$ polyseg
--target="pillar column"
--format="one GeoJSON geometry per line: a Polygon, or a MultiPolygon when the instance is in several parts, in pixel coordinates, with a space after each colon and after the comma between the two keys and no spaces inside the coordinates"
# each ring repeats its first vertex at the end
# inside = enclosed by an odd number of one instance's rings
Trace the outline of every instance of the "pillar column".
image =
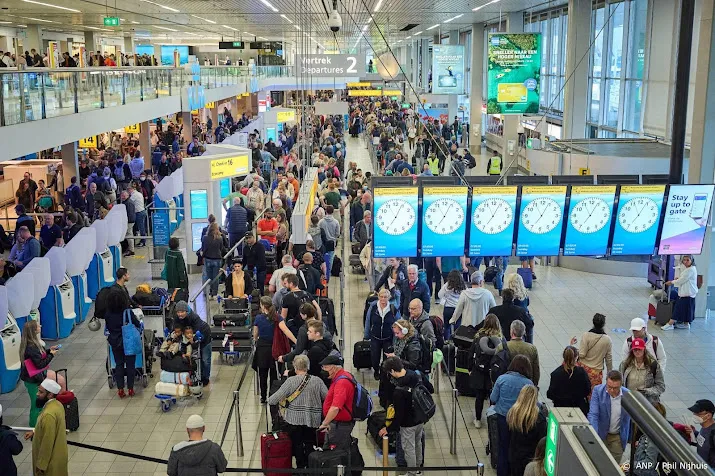
{"type": "Polygon", "coordinates": [[[182,133],[182,137],[185,144],[187,144],[192,141],[192,123],[191,112],[181,111],[181,117],[183,126],[182,133]]]}
{"type": "Polygon", "coordinates": [[[29,51],[34,48],[38,53],[42,54],[43,49],[42,44],[42,36],[41,27],[38,25],[28,25],[26,32],[27,36],[24,41],[24,49],[29,51]]]}
{"type": "Polygon", "coordinates": [[[98,44],[95,43],[95,36],[94,32],[90,32],[86,31],[84,32],[85,44],[85,48],[87,52],[96,52],[98,48],[98,44]]]}
{"type": "Polygon", "coordinates": [[[421,42],[421,64],[422,68],[421,87],[424,92],[429,92],[429,71],[431,67],[432,60],[429,51],[429,40],[425,39],[417,40],[421,42]]]}
{"type": "MultiPolygon", "coordinates": [[[[518,127],[521,119],[521,115],[505,115],[503,123],[503,146],[501,152],[502,158],[504,162],[504,173],[508,167],[514,167],[518,166],[518,127]]],[[[512,33],[519,33],[523,32],[523,11],[511,12],[507,14],[507,32],[512,33]]]]}
{"type": "MultiPolygon", "coordinates": [[[[209,117],[211,118],[214,129],[218,126],[218,120],[219,112],[218,108],[214,108],[209,110],[209,117]]],[[[237,115],[235,116],[238,116],[238,104],[236,101],[236,110],[232,113],[237,115]]]]}
{"type": "Polygon", "coordinates": [[[148,121],[140,123],[139,141],[139,145],[141,153],[144,159],[145,169],[151,169],[152,165],[151,161],[152,159],[152,155],[150,135],[150,125],[148,121]]]}
{"type": "Polygon", "coordinates": [[[412,42],[411,45],[411,76],[410,74],[411,81],[416,90],[419,86],[419,68],[420,68],[418,56],[419,42],[412,42]]]}
{"type": "Polygon", "coordinates": [[[473,155],[479,153],[481,148],[482,126],[483,85],[484,55],[484,24],[472,24],[471,47],[470,82],[470,151],[473,155]]]}
{"type": "MultiPolygon", "coordinates": [[[[712,183],[715,175],[715,137],[712,133],[715,127],[715,29],[713,25],[714,0],[702,0],[699,30],[699,38],[692,41],[699,46],[692,59],[696,64],[694,97],[701,98],[693,102],[691,142],[687,182],[691,184],[712,183]]],[[[703,287],[699,290],[696,300],[695,317],[704,317],[708,315],[707,296],[711,287],[715,285],[715,273],[710,273],[715,255],[715,242],[712,235],[712,228],[708,225],[701,255],[696,257],[697,273],[703,276],[703,287]]]]}
{"type": "Polygon", "coordinates": [[[591,0],[568,0],[568,37],[566,45],[566,62],[565,77],[570,78],[565,84],[564,93],[564,115],[562,135],[562,139],[584,138],[586,129],[586,124],[588,89],[588,81],[589,61],[580,61],[589,50],[591,37],[591,11],[592,7],[591,0]]]}
{"type": "Polygon", "coordinates": [[[67,188],[70,184],[71,177],[76,176],[78,177],[77,182],[79,186],[78,167],[78,145],[77,141],[61,145],[61,151],[63,171],[63,176],[65,179],[65,185],[67,188]]]}
{"type": "Polygon", "coordinates": [[[123,51],[126,56],[134,56],[134,53],[133,40],[131,36],[127,36],[129,37],[124,37],[124,46],[123,51]]]}
{"type": "MultiPolygon", "coordinates": [[[[450,124],[454,121],[454,117],[457,116],[458,106],[458,95],[452,94],[448,96],[448,123],[450,124]]],[[[459,45],[459,30],[452,30],[449,33],[448,45],[459,45]]]]}

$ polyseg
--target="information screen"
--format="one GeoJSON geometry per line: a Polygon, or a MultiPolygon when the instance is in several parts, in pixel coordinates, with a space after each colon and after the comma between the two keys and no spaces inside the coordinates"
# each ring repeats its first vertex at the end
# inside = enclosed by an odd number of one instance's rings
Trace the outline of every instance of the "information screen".
{"type": "Polygon", "coordinates": [[[666,209],[660,239],[659,254],[698,254],[702,253],[702,247],[708,221],[710,216],[714,185],[671,185],[669,190],[666,209]]]}
{"type": "Polygon", "coordinates": [[[206,223],[191,223],[192,239],[192,250],[195,252],[201,249],[202,243],[201,241],[203,228],[206,226],[206,223]]]}
{"type": "Polygon", "coordinates": [[[424,187],[423,192],[423,217],[421,225],[422,234],[421,245],[421,256],[427,257],[456,256],[464,256],[464,248],[466,232],[466,221],[468,186],[453,186],[451,187],[424,187]]]}
{"type": "Polygon", "coordinates": [[[207,190],[190,190],[190,196],[191,218],[194,219],[208,219],[208,205],[207,190]]]}
{"type": "Polygon", "coordinates": [[[374,189],[374,211],[375,209],[373,232],[374,238],[373,255],[378,258],[399,257],[417,257],[417,243],[418,187],[383,187],[374,189]]]}
{"type": "Polygon", "coordinates": [[[470,213],[471,221],[469,232],[469,256],[511,256],[512,252],[517,195],[518,188],[514,186],[474,187],[472,193],[472,201],[470,213]]]}
{"type": "Polygon", "coordinates": [[[270,140],[276,141],[276,128],[274,128],[268,127],[270,128],[266,128],[266,143],[270,140]]]}
{"type": "Polygon", "coordinates": [[[618,206],[611,248],[611,255],[649,255],[653,254],[659,226],[665,190],[665,185],[623,185],[620,189],[618,206]]]}
{"type": "Polygon", "coordinates": [[[220,179],[219,184],[220,192],[220,196],[222,199],[229,195],[231,192],[231,178],[220,179]]]}
{"type": "Polygon", "coordinates": [[[616,190],[616,185],[605,185],[603,186],[572,186],[571,191],[565,242],[563,252],[564,256],[590,256],[606,254],[610,234],[616,190]]]}
{"type": "Polygon", "coordinates": [[[521,196],[520,219],[518,230],[516,256],[553,255],[558,255],[559,251],[563,224],[563,217],[567,186],[523,186],[521,196]]]}

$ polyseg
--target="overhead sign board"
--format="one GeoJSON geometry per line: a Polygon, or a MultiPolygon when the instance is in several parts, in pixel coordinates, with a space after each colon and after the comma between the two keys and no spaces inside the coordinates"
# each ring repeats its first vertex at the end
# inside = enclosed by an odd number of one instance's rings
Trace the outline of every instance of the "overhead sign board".
{"type": "Polygon", "coordinates": [[[402,97],[402,92],[398,90],[381,90],[375,89],[373,90],[348,90],[348,96],[357,97],[369,97],[392,96],[402,97]]]}
{"type": "Polygon", "coordinates": [[[131,125],[125,126],[124,129],[126,133],[131,133],[136,134],[140,133],[141,128],[139,123],[131,125]]]}
{"type": "Polygon", "coordinates": [[[295,110],[291,110],[287,111],[278,111],[277,114],[277,121],[278,123],[282,123],[295,120],[295,114],[296,116],[295,110]]]}
{"type": "Polygon", "coordinates": [[[245,42],[241,41],[220,41],[219,44],[219,49],[244,49],[245,47],[245,42]]]}
{"type": "Polygon", "coordinates": [[[120,18],[118,17],[105,17],[104,16],[103,21],[104,26],[107,26],[116,27],[120,26],[120,18]]]}
{"type": "Polygon", "coordinates": [[[541,62],[541,33],[523,33],[517,34],[496,33],[489,34],[488,51],[488,87],[487,114],[512,114],[539,113],[540,74],[541,62]]]}
{"type": "Polygon", "coordinates": [[[340,55],[316,54],[310,55],[296,54],[295,59],[295,63],[300,69],[300,74],[306,74],[322,76],[345,77],[354,77],[366,72],[364,55],[340,55]]]}
{"type": "Polygon", "coordinates": [[[248,155],[236,156],[211,160],[210,165],[211,180],[216,180],[228,177],[247,174],[249,170],[249,159],[248,155]]]}
{"type": "Polygon", "coordinates": [[[346,82],[346,87],[350,88],[353,87],[370,87],[372,83],[368,82],[348,82],[347,84],[346,82]]]}
{"type": "Polygon", "coordinates": [[[215,102],[207,102],[204,107],[207,109],[214,109],[215,107],[215,102]]]}
{"type": "Polygon", "coordinates": [[[468,188],[464,186],[443,187],[424,187],[423,192],[423,200],[421,230],[421,256],[427,257],[446,256],[464,256],[464,246],[466,233],[468,188]]]}
{"type": "Polygon", "coordinates": [[[79,147],[82,148],[96,148],[97,146],[97,138],[96,136],[93,136],[82,139],[79,140],[79,147]]]}
{"type": "Polygon", "coordinates": [[[464,94],[464,46],[458,45],[434,45],[432,53],[432,90],[433,94],[464,94]]]}

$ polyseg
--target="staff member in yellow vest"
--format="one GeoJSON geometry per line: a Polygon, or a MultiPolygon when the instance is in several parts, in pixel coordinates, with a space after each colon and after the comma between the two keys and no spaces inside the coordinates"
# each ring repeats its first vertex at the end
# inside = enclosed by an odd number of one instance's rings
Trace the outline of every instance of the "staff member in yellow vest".
{"type": "Polygon", "coordinates": [[[502,158],[497,154],[489,159],[487,167],[487,175],[500,175],[502,170],[503,165],[502,162],[502,158]]]}

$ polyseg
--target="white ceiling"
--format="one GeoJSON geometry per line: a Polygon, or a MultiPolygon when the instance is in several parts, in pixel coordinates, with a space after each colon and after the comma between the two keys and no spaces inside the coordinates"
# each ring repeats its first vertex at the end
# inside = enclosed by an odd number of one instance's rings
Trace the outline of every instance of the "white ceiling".
{"type": "Polygon", "coordinates": [[[342,17],[343,28],[334,36],[327,26],[327,14],[332,8],[332,0],[127,0],[120,2],[110,0],[106,3],[89,0],[10,0],[3,2],[0,12],[0,26],[17,27],[21,25],[40,24],[43,28],[70,33],[79,31],[92,32],[111,37],[131,36],[153,42],[179,42],[185,44],[216,44],[220,39],[254,41],[254,36],[259,40],[290,41],[314,48],[316,43],[330,50],[336,49],[336,39],[341,50],[354,48],[384,50],[385,42],[382,36],[392,45],[418,32],[423,33],[412,37],[429,37],[480,22],[490,22],[509,12],[533,9],[540,10],[552,5],[563,4],[566,0],[337,0],[337,8],[342,17]],[[119,28],[105,27],[102,19],[106,16],[115,16],[123,19],[119,28]],[[399,31],[411,22],[418,25],[407,32],[399,31]],[[79,11],[77,12],[42,5],[37,2],[79,11]]]}

